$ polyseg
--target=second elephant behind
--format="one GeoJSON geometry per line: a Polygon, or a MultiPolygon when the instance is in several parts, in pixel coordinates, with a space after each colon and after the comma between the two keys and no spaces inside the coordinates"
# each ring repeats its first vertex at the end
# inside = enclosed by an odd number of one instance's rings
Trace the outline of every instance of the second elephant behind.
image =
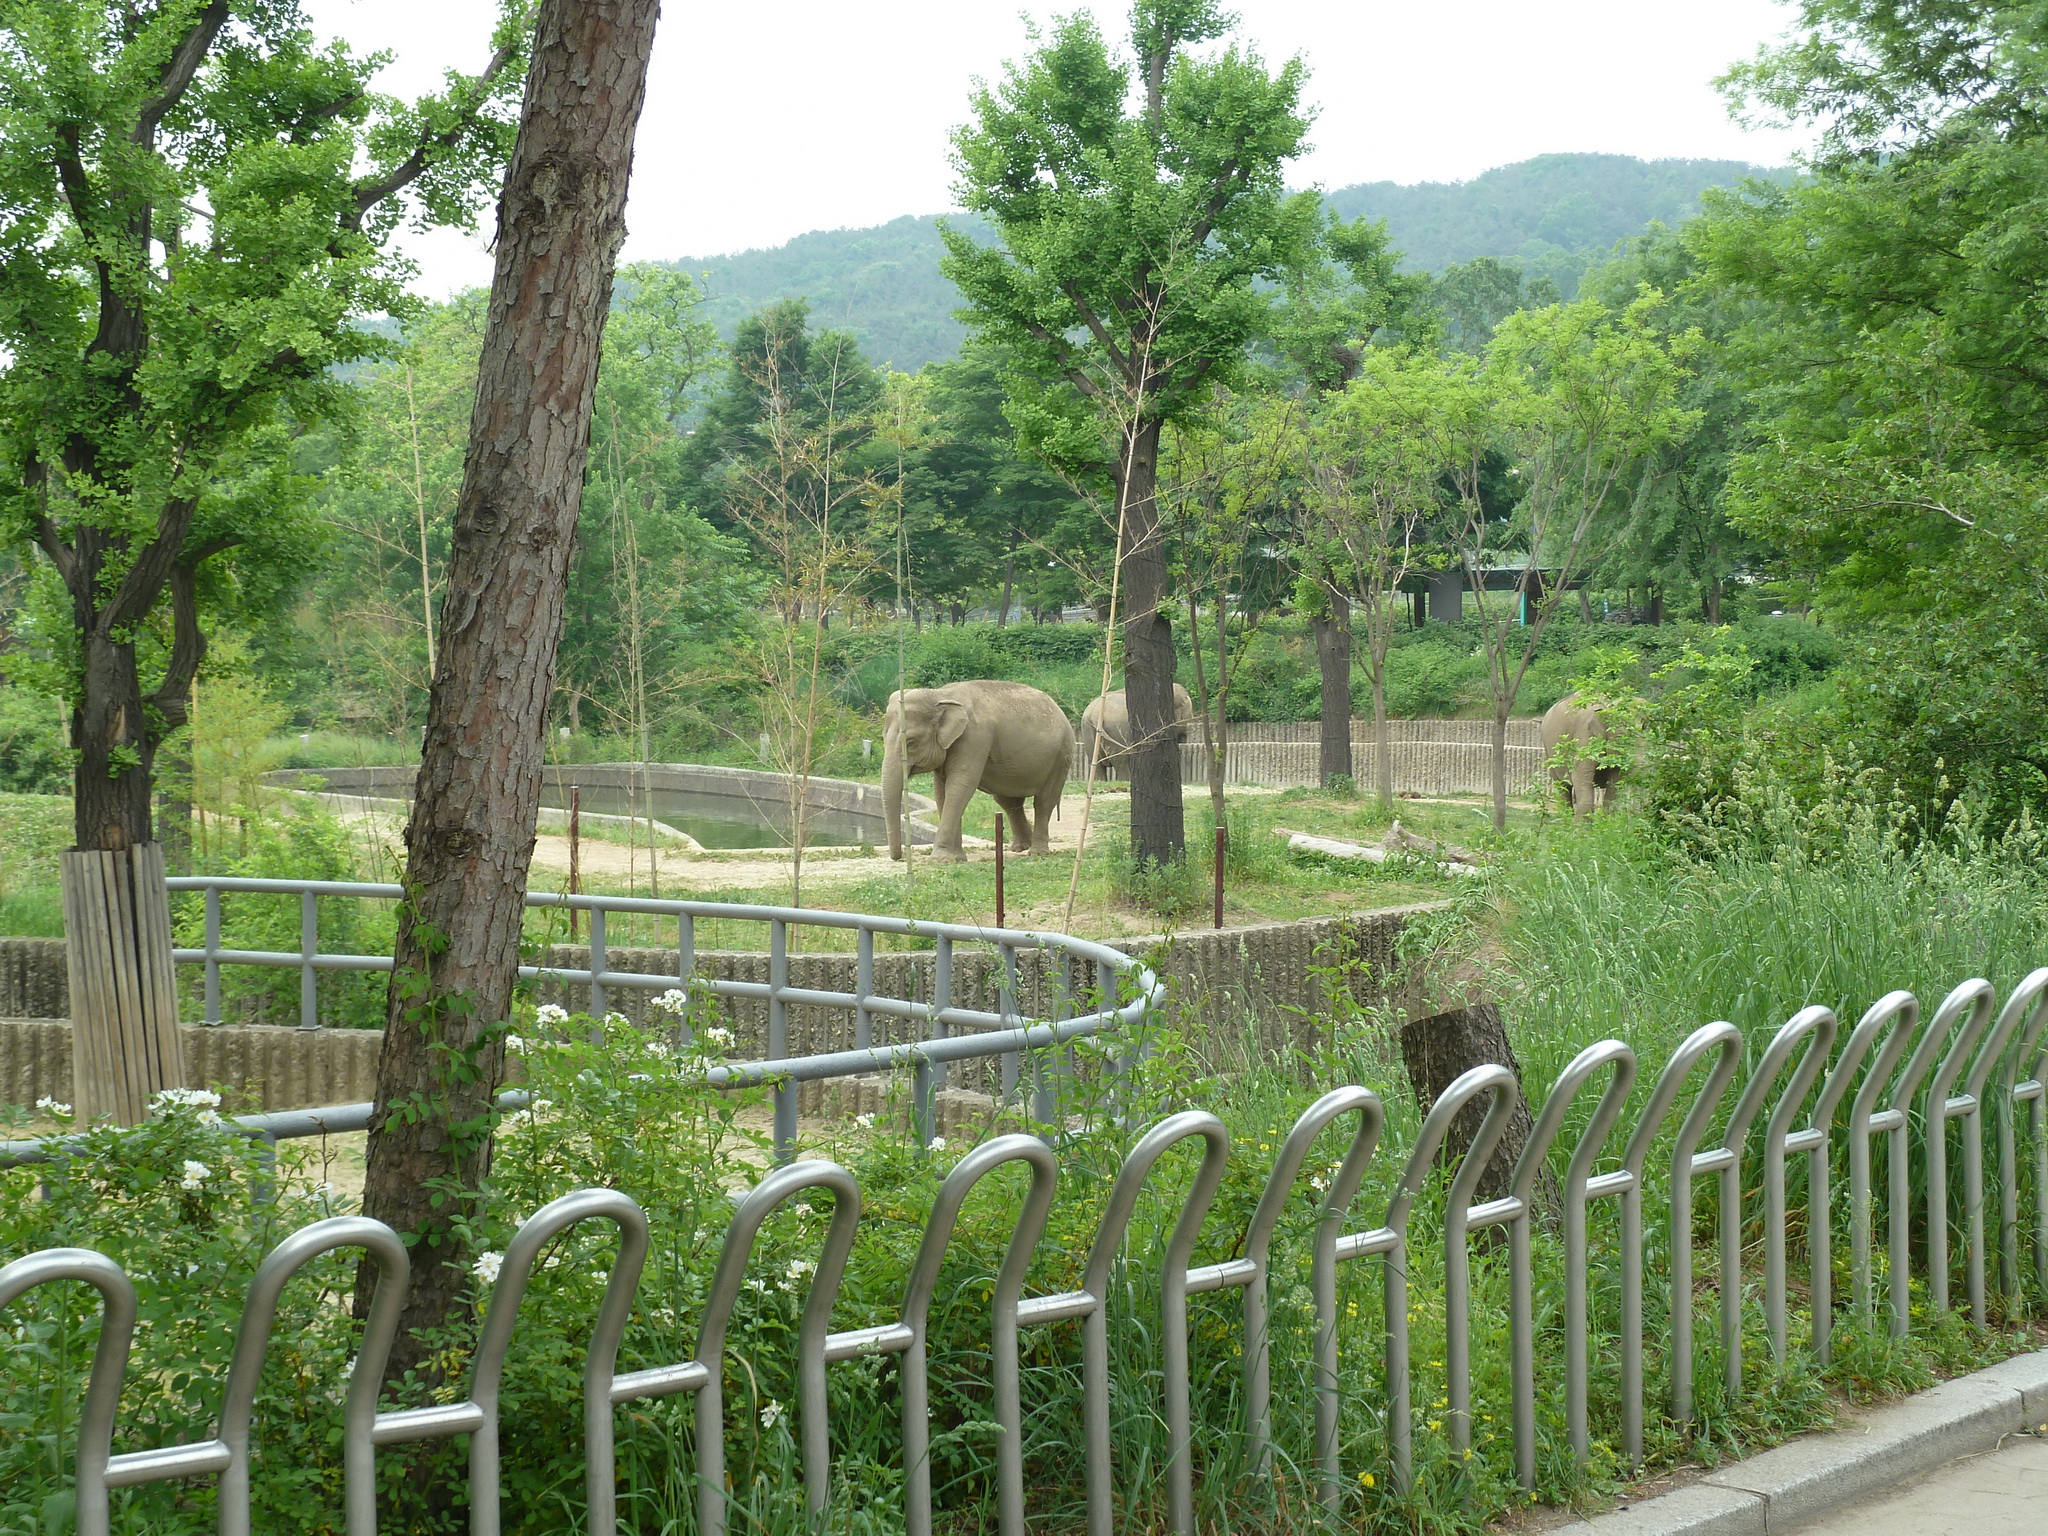
{"type": "MultiPolygon", "coordinates": [[[[1083,713],[1080,734],[1083,755],[1081,760],[1084,773],[1091,761],[1098,772],[1105,773],[1130,757],[1132,747],[1126,689],[1117,689],[1091,701],[1083,713]]],[[[1171,736],[1176,745],[1186,742],[1195,713],[1191,697],[1184,687],[1176,683],[1173,688],[1175,721],[1171,736]]]]}

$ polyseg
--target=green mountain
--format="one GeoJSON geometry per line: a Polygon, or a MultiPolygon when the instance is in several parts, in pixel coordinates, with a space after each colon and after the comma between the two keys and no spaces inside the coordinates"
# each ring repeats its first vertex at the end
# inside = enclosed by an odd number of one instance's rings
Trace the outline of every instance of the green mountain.
{"type": "MultiPolygon", "coordinates": [[[[1554,154],[1503,166],[1462,183],[1364,183],[1330,192],[1329,202],[1343,217],[1384,217],[1410,268],[1433,271],[1483,255],[1519,259],[1531,276],[1550,276],[1568,296],[1589,262],[1654,220],[1676,224],[1696,210],[1702,191],[1759,176],[1781,181],[1792,174],[1728,160],[1642,160],[1622,155],[1554,154]]],[[[943,250],[934,218],[906,216],[875,227],[809,232],[780,246],[676,263],[704,279],[712,316],[727,334],[739,318],[781,297],[806,296],[819,323],[851,330],[871,359],[908,371],[955,355],[966,331],[952,313],[959,299],[937,266],[943,250]]],[[[955,215],[958,226],[987,238],[980,220],[955,215]]]]}

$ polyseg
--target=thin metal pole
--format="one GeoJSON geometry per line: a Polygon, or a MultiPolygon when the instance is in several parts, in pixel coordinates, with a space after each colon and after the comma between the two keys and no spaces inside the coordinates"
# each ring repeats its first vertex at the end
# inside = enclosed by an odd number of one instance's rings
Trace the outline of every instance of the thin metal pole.
{"type": "MultiPolygon", "coordinates": [[[[771,1060],[782,1060],[788,1056],[787,1006],[782,996],[788,982],[787,923],[777,918],[770,923],[771,946],[769,972],[768,1023],[768,1052],[771,1060]]],[[[787,1162],[793,1153],[798,1129],[797,1084],[786,1080],[775,1085],[773,1098],[775,1152],[779,1160],[787,1162]]]]}
{"type": "MultiPolygon", "coordinates": [[[[580,868],[580,786],[572,785],[570,789],[570,800],[568,825],[569,859],[568,892],[572,895],[581,893],[580,868]]],[[[578,936],[579,911],[572,905],[569,911],[569,939],[573,944],[578,936]]]]}
{"type": "Polygon", "coordinates": [[[221,945],[221,892],[217,886],[209,885],[205,891],[205,1023],[216,1026],[221,1023],[221,998],[219,952],[221,945]]]}
{"type": "Polygon", "coordinates": [[[300,938],[301,962],[300,1029],[313,1030],[319,1027],[317,1003],[317,974],[313,962],[318,949],[317,898],[315,893],[308,891],[301,894],[301,931],[300,938]]]}

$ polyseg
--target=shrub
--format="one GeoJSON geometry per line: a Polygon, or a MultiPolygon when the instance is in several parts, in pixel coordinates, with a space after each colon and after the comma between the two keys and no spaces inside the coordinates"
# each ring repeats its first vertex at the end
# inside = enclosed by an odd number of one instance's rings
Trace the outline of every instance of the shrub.
{"type": "Polygon", "coordinates": [[[61,716],[61,701],[15,686],[0,686],[0,792],[57,795],[70,793],[73,762],[61,716]]]}

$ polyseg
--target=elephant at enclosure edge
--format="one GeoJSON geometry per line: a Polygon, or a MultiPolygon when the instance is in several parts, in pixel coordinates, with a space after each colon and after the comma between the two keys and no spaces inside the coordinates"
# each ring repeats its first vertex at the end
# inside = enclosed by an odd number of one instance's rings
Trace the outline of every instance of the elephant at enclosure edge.
{"type": "Polygon", "coordinates": [[[1550,779],[1566,788],[1575,817],[1589,814],[1597,805],[1612,810],[1621,767],[1597,761],[1609,738],[1607,723],[1599,711],[1582,704],[1576,692],[1554,703],[1541,719],[1541,736],[1544,759],[1550,779]],[[1568,741],[1572,744],[1567,761],[1559,762],[1559,750],[1568,741]]]}
{"type": "MultiPolygon", "coordinates": [[[[1126,690],[1118,689],[1092,700],[1083,712],[1080,733],[1084,768],[1092,760],[1096,770],[1105,772],[1126,759],[1132,750],[1126,690]]],[[[1177,746],[1186,741],[1195,715],[1192,699],[1184,687],[1177,683],[1173,686],[1175,723],[1172,738],[1177,746]]]]}
{"type": "Polygon", "coordinates": [[[884,805],[891,859],[903,859],[902,798],[908,776],[930,770],[939,809],[934,858],[955,862],[963,861],[962,828],[967,806],[977,790],[987,790],[1007,817],[1014,851],[1049,852],[1049,824],[1058,807],[1073,756],[1074,730],[1059,705],[1043,691],[1011,681],[977,680],[892,694],[888,704],[883,763],[884,805]],[[1023,800],[1035,798],[1035,824],[1027,828],[1023,800]]]}

